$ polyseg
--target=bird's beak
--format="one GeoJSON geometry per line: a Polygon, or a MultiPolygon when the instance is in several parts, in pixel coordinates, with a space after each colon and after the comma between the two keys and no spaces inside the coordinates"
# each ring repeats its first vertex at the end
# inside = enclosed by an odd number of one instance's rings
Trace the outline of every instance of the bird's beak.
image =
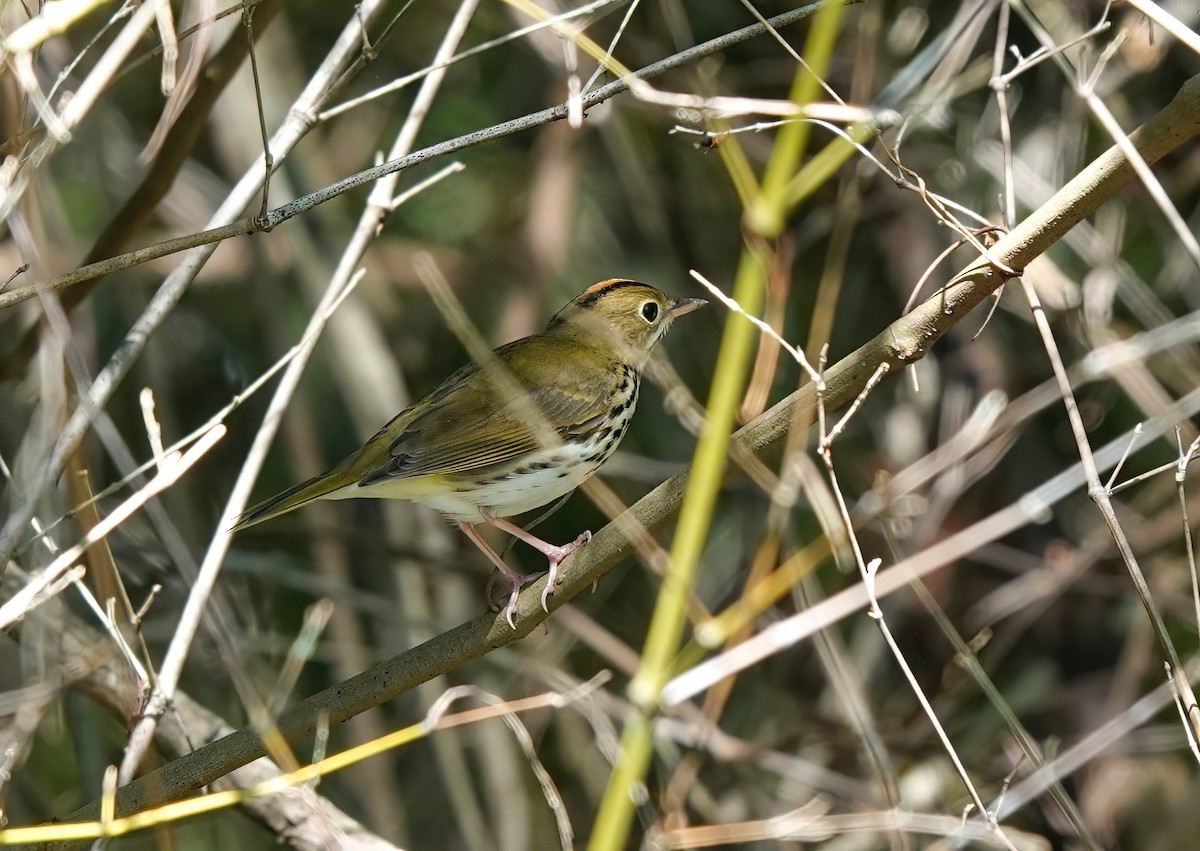
{"type": "Polygon", "coordinates": [[[668,311],[672,319],[684,315],[704,306],[708,303],[705,299],[697,298],[684,298],[670,300],[668,311]]]}

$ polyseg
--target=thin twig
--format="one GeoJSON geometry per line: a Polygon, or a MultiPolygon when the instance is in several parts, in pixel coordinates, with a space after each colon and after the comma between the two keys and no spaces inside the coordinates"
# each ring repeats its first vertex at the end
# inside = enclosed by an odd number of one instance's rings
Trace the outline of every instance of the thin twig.
{"type": "MultiPolygon", "coordinates": [[[[1016,502],[940,541],[934,546],[895,565],[877,576],[874,590],[877,600],[907,586],[912,579],[921,577],[1025,526],[1045,517],[1050,508],[1086,484],[1082,462],[1077,462],[1023,496],[1016,502]]],[[[707,689],[714,683],[767,658],[866,607],[870,601],[864,586],[860,583],[831,596],[814,607],[772,624],[742,644],[703,662],[674,678],[663,690],[663,703],[668,706],[676,705],[707,689]]],[[[1142,436],[1142,446],[1168,432],[1181,419],[1200,411],[1200,389],[1186,396],[1160,417],[1147,421],[1142,436]]],[[[1122,435],[1095,452],[1098,466],[1105,469],[1116,462],[1128,443],[1128,435],[1122,435]]]]}
{"type": "MultiPolygon", "coordinates": [[[[1096,95],[1093,86],[1080,83],[1070,65],[1060,53],[1054,53],[1053,57],[1069,83],[1128,160],[1148,193],[1167,221],[1194,264],[1200,269],[1200,243],[1171,201],[1162,185],[1104,102],[1096,95]]],[[[1014,2],[1013,7],[1022,17],[1031,30],[1047,49],[1054,49],[1053,39],[1041,23],[1022,3],[1014,2]]]]}
{"type": "MultiPolygon", "coordinates": [[[[197,233],[157,243],[111,258],[82,266],[70,272],[0,294],[0,310],[27,300],[43,290],[58,290],[191,248],[206,246],[237,236],[271,230],[292,218],[338,196],[389,175],[430,160],[566,118],[569,106],[565,103],[421,149],[411,154],[363,171],[269,211],[265,216],[233,220],[231,215],[224,223],[197,233]]],[[[645,67],[633,75],[640,79],[649,79],[763,34],[765,27],[755,24],[713,39],[645,67]]],[[[585,111],[628,90],[627,80],[617,80],[582,97],[585,111]]],[[[776,28],[794,23],[811,16],[819,4],[812,4],[772,18],[771,22],[776,28]]],[[[290,113],[297,119],[310,115],[301,105],[290,113]]],[[[276,139],[285,138],[286,127],[276,134],[276,139]]],[[[260,163],[253,167],[253,175],[261,174],[260,163]]],[[[244,176],[239,188],[248,181],[244,176]]]]}
{"type": "Polygon", "coordinates": [[[1104,486],[1105,491],[1110,495],[1113,493],[1113,485],[1120,473],[1129,455],[1141,432],[1142,424],[1138,423],[1133,430],[1129,444],[1116,465],[1104,486]]]}
{"type": "Polygon", "coordinates": [[[262,187],[262,199],[259,217],[265,216],[269,208],[270,180],[274,165],[267,128],[254,38],[253,16],[256,6],[249,0],[243,0],[242,19],[243,32],[247,43],[247,49],[250,59],[253,85],[255,94],[258,120],[263,151],[263,161],[264,173],[262,187]]]}
{"type": "Polygon", "coordinates": [[[88,546],[102,539],[152,497],[171,486],[226,433],[222,425],[212,429],[186,452],[168,457],[160,472],[145,486],[119,505],[90,530],[82,540],[63,552],[17,595],[0,609],[0,630],[25,616],[31,607],[47,600],[46,592],[75,562],[88,546]]]}
{"type": "MultiPolygon", "coordinates": [[[[109,362],[100,372],[61,431],[54,448],[36,480],[0,529],[0,575],[33,514],[35,502],[59,475],[69,457],[74,454],[96,415],[107,403],[153,334],[181,299],[196,275],[215,250],[215,245],[205,245],[184,259],[167,278],[133,325],[109,362]]],[[[359,21],[377,13],[383,0],[363,0],[355,18],[343,31],[331,51],[298,98],[288,118],[273,139],[271,149],[277,161],[299,141],[311,126],[307,117],[328,97],[330,86],[354,55],[359,43],[359,21]]],[[[213,218],[212,225],[233,221],[258,192],[261,171],[255,163],[242,178],[213,218]]]]}
{"type": "Polygon", "coordinates": [[[0,221],[8,219],[36,172],[61,144],[70,138],[70,133],[84,117],[107,86],[108,82],[139,40],[155,21],[158,6],[168,0],[149,0],[136,8],[130,19],[56,117],[61,124],[58,133],[47,134],[28,156],[21,159],[15,172],[6,174],[0,198],[0,221]]]}
{"type": "Polygon", "coordinates": [[[1151,0],[1128,0],[1129,5],[1137,9],[1168,32],[1194,52],[1200,54],[1200,35],[1180,21],[1158,3],[1151,0]]]}
{"type": "Polygon", "coordinates": [[[577,17],[585,16],[608,7],[630,2],[630,0],[594,0],[588,3],[545,20],[530,24],[499,37],[487,41],[454,55],[442,63],[431,65],[323,111],[318,116],[318,121],[323,123],[334,117],[384,95],[400,90],[434,72],[534,32],[577,17]]]}
{"type": "Polygon", "coordinates": [[[889,364],[881,363],[840,421],[830,430],[826,432],[823,394],[818,393],[819,453],[825,464],[831,490],[836,501],[844,533],[848,537],[869,601],[867,613],[876,623],[886,643],[943,746],[980,815],[1008,847],[1013,848],[989,815],[982,800],[951,741],[887,625],[875,591],[875,582],[881,559],[877,558],[865,561],[848,507],[837,477],[833,457],[833,444],[856,412],[861,408],[870,392],[887,373],[889,364]]]}
{"type": "MultiPolygon", "coordinates": [[[[545,619],[538,598],[542,589],[536,582],[520,596],[518,632],[497,625],[495,616],[478,617],[295,706],[278,719],[281,730],[291,738],[313,731],[318,714],[327,711],[330,723],[337,723],[529,633],[545,619]]],[[[932,343],[987,297],[1000,282],[984,261],[976,261],[958,275],[958,282],[944,295],[929,300],[828,370],[825,403],[833,407],[850,401],[882,360],[900,366],[922,356],[932,343]],[[948,316],[946,303],[955,308],[948,316]]],[[[1102,155],[991,248],[1012,267],[1020,269],[1049,248],[1135,176],[1121,151],[1114,148],[1102,155]]],[[[255,728],[246,728],[149,774],[118,791],[119,812],[178,796],[262,755],[262,743],[255,728]]],[[[913,566],[923,573],[974,550],[980,543],[1021,527],[1078,487],[1081,477],[1078,463],[991,520],[985,527],[973,526],[951,536],[912,564],[901,564],[877,576],[877,598],[907,584],[913,566]]],[[[1132,135],[1146,159],[1152,163],[1200,133],[1200,79],[1190,79],[1170,105],[1132,135]]],[[[630,552],[628,540],[611,524],[563,565],[562,583],[555,598],[565,601],[583,590],[630,552]]],[[[808,384],[737,433],[736,443],[743,451],[758,452],[782,441],[795,417],[816,410],[812,386],[808,384]]],[[[771,627],[752,639],[764,657],[866,605],[864,590],[859,586],[833,596],[806,612],[807,634],[771,627]]],[[[667,481],[630,508],[630,515],[648,529],[658,528],[677,512],[686,478],[683,473],[667,481]]],[[[1192,392],[1162,417],[1148,419],[1144,442],[1200,408],[1200,392],[1192,392]]],[[[667,703],[685,699],[710,680],[703,664],[676,680],[662,692],[667,703]]],[[[1098,464],[1115,464],[1126,442],[1099,451],[1098,464]]],[[[1013,788],[1006,800],[1010,808],[1017,792],[1013,788]]]]}
{"type": "MultiPolygon", "coordinates": [[[[1200,581],[1194,547],[1193,536],[1187,509],[1185,483],[1188,466],[1200,450],[1200,438],[1196,438],[1187,448],[1185,452],[1181,446],[1176,468],[1175,478],[1180,505],[1184,539],[1189,571],[1197,629],[1200,634],[1200,581]]],[[[1176,436],[1179,441],[1179,433],[1177,429],[1176,436]]]]}

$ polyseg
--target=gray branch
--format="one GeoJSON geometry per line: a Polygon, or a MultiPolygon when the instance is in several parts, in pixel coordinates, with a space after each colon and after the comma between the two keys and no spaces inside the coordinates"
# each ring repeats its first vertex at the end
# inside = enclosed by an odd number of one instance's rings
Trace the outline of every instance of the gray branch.
{"type": "MultiPolygon", "coordinates": [[[[547,617],[539,601],[544,579],[532,584],[521,596],[515,632],[500,616],[488,614],[474,619],[302,701],[278,718],[278,729],[291,740],[311,735],[321,715],[333,725],[385,702],[434,677],[452,671],[498,647],[511,644],[538,628],[547,617]]],[[[826,371],[825,403],[830,409],[852,401],[881,363],[891,364],[890,375],[923,357],[940,337],[1003,284],[1005,277],[983,258],[967,266],[942,290],[826,371]]],[[[1116,145],[1087,166],[1084,170],[989,250],[995,260],[1018,272],[1039,256],[1134,178],[1134,168],[1116,145]]],[[[118,790],[117,811],[124,814],[173,800],[263,755],[264,748],[255,728],[248,727],[200,748],[118,790]]],[[[1186,82],[1168,106],[1129,136],[1149,165],[1200,134],[1200,74],[1186,82]]],[[[562,564],[559,589],[551,600],[552,610],[566,603],[631,553],[631,545],[619,530],[624,520],[619,517],[598,532],[589,544],[562,564]]],[[[736,451],[759,453],[783,441],[794,418],[815,415],[816,391],[810,382],[733,435],[736,451]]],[[[628,509],[637,522],[651,531],[663,527],[679,510],[687,479],[686,470],[664,482],[628,509]]],[[[72,814],[71,818],[95,818],[97,802],[72,814]]]]}

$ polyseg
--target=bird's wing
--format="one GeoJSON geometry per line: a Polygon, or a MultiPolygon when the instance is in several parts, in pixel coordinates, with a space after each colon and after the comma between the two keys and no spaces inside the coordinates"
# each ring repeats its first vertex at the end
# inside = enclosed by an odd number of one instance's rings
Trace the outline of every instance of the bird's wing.
{"type": "Polygon", "coordinates": [[[546,437],[565,441],[584,436],[604,423],[613,395],[621,381],[636,381],[636,377],[604,357],[564,357],[542,337],[530,337],[495,350],[499,364],[526,389],[525,394],[512,398],[490,380],[490,370],[467,366],[448,379],[436,391],[392,421],[362,451],[370,460],[358,483],[364,487],[385,480],[426,476],[470,474],[503,464],[544,445],[546,437]],[[547,429],[540,440],[535,418],[540,414],[547,429]]]}

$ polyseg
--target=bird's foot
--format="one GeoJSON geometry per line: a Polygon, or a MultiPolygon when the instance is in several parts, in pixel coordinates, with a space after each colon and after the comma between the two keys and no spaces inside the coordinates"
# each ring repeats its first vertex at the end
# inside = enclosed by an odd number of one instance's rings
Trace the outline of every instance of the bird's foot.
{"type": "MultiPolygon", "coordinates": [[[[511,569],[502,558],[480,535],[472,523],[461,522],[457,525],[471,541],[483,552],[509,584],[509,599],[503,611],[506,622],[515,631],[515,618],[520,590],[535,577],[524,576],[511,569]]],[[[487,586],[486,597],[491,608],[492,577],[487,586]]]]}
{"type": "Polygon", "coordinates": [[[549,598],[557,590],[557,577],[559,565],[566,557],[582,546],[590,541],[592,536],[590,531],[585,531],[572,542],[560,547],[554,547],[551,551],[546,553],[549,561],[546,584],[541,595],[541,604],[544,611],[549,612],[548,605],[549,598]]]}
{"type": "MultiPolygon", "coordinates": [[[[490,512],[484,510],[481,514],[484,521],[506,532],[536,549],[547,557],[549,564],[547,582],[541,596],[541,603],[544,611],[549,612],[548,603],[550,597],[556,590],[559,564],[572,553],[592,539],[590,531],[585,531],[572,542],[562,546],[557,546],[545,541],[528,531],[503,518],[499,518],[490,512]]],[[[502,570],[507,577],[511,571],[506,566],[502,570]]],[[[510,608],[515,608],[515,597],[510,603],[510,608]]],[[[499,567],[498,555],[492,561],[499,567]]]]}
{"type": "Polygon", "coordinates": [[[520,591],[546,573],[544,572],[529,574],[516,574],[515,572],[511,575],[495,570],[489,579],[485,592],[488,607],[491,611],[504,614],[506,621],[515,630],[515,614],[520,591]],[[507,602],[503,607],[496,601],[494,593],[496,583],[501,578],[508,582],[509,590],[507,602]]]}

